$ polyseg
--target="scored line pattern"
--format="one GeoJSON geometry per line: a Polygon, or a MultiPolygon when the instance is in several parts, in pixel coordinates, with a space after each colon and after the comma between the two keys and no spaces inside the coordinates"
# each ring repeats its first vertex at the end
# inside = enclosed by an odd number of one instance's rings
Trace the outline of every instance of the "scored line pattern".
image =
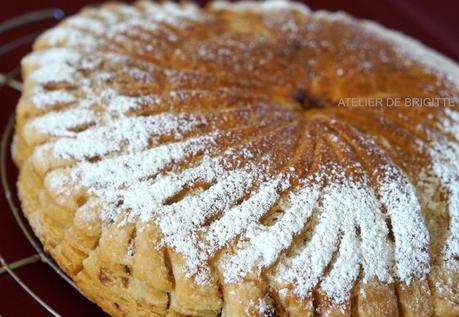
{"type": "Polygon", "coordinates": [[[199,316],[254,316],[287,315],[378,316],[429,316],[457,312],[459,237],[458,192],[459,123],[457,109],[434,108],[338,107],[341,97],[458,96],[458,66],[419,44],[367,22],[362,23],[342,14],[309,11],[305,6],[283,1],[226,3],[218,1],[204,10],[190,4],[138,2],[134,5],[107,4],[97,8],[88,8],[41,35],[34,45],[34,52],[23,59],[24,91],[18,106],[14,158],[20,169],[18,187],[24,213],[47,250],[87,297],[113,315],[185,314],[199,316]]]}

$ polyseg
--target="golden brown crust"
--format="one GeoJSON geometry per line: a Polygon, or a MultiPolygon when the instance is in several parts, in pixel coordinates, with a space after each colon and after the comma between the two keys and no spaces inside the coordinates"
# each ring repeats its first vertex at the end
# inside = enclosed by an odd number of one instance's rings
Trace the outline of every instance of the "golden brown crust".
{"type": "MultiPolygon", "coordinates": [[[[216,4],[205,10],[167,3],[158,5],[142,1],[133,6],[107,4],[97,9],[84,9],[76,20],[67,20],[38,39],[32,54],[23,61],[24,91],[17,108],[16,145],[13,155],[19,168],[18,190],[23,211],[46,250],[75,282],[83,294],[113,316],[355,316],[459,316],[459,271],[444,260],[449,233],[454,244],[453,212],[448,197],[454,197],[448,175],[458,173],[453,162],[443,179],[435,169],[435,141],[453,148],[453,156],[439,155],[443,160],[456,158],[459,119],[456,109],[425,107],[339,107],[339,99],[347,97],[371,98],[452,96],[458,98],[456,66],[436,55],[440,73],[420,63],[420,57],[399,52],[398,43],[376,36],[374,28],[338,14],[310,13],[305,7],[286,4],[216,4]],[[91,184],[83,176],[84,168],[127,155],[211,135],[216,131],[222,131],[211,143],[199,143],[194,150],[142,176],[142,181],[168,181],[171,188],[190,175],[186,173],[207,159],[221,158],[225,163],[220,176],[197,177],[182,185],[158,205],[149,218],[126,205],[135,182],[103,186],[106,175],[102,173],[91,184]],[[396,229],[397,217],[384,202],[384,186],[399,175],[405,182],[400,191],[413,187],[416,204],[420,204],[420,221],[413,238],[419,247],[411,260],[396,267],[392,262],[400,260],[396,243],[412,243],[396,229]],[[209,209],[197,227],[190,231],[190,250],[180,248],[187,240],[174,232],[168,237],[167,216],[187,209],[196,196],[203,211],[213,190],[245,167],[262,168],[263,177],[247,184],[255,172],[246,170],[240,183],[228,182],[236,196],[214,196],[218,210],[209,209]],[[148,138],[141,148],[129,149],[129,138],[142,138],[142,134],[127,137],[109,128],[113,125],[159,118],[163,114],[173,114],[164,127],[148,130],[148,138]],[[294,216],[302,225],[284,236],[297,222],[289,221],[277,235],[270,234],[287,216],[293,202],[289,199],[305,186],[312,190],[310,199],[323,201],[312,208],[309,219],[298,210],[294,216]],[[367,223],[356,218],[346,218],[345,197],[339,196],[342,190],[352,194],[367,193],[356,205],[369,204],[362,218],[377,208],[371,228],[381,228],[381,235],[365,231],[367,223]],[[375,259],[364,244],[369,243],[366,235],[382,239],[388,250],[375,259]],[[308,250],[321,230],[330,233],[322,237],[323,248],[311,253],[316,261],[308,262],[308,250]],[[323,229],[336,210],[327,207],[327,196],[334,209],[340,208],[340,223],[323,229]],[[192,249],[198,247],[198,272],[190,273],[192,249]],[[263,254],[254,242],[263,233],[270,248],[263,254]],[[107,204],[110,189],[129,193],[107,204]],[[84,140],[94,148],[72,149],[73,140],[84,140]],[[335,251],[325,253],[328,235],[339,236],[327,246],[335,251]],[[383,180],[383,169],[400,171],[383,180]],[[348,254],[363,252],[355,265],[344,266],[356,260],[348,254]],[[419,237],[425,225],[430,241],[419,237]],[[341,267],[350,279],[335,274],[341,267]],[[375,195],[376,207],[364,197],[375,195]],[[91,143],[94,136],[108,144],[91,143]],[[448,79],[442,71],[452,65],[448,79]],[[330,280],[338,283],[334,289],[326,282],[330,280]],[[177,114],[184,115],[173,127],[177,114]],[[107,145],[119,138],[113,149],[107,145]],[[449,130],[439,122],[449,122],[449,130]],[[237,232],[239,226],[250,233],[237,232]],[[363,190],[354,185],[365,183],[363,190]],[[252,219],[243,218],[253,211],[252,219]],[[305,291],[307,282],[314,285],[305,291]]],[[[106,172],[128,179],[135,169],[121,175],[109,168],[106,172]]],[[[172,148],[166,155],[173,156],[181,148],[172,148]]],[[[177,219],[185,223],[194,215],[177,219]]],[[[118,171],[131,163],[124,160],[118,171]]]]}

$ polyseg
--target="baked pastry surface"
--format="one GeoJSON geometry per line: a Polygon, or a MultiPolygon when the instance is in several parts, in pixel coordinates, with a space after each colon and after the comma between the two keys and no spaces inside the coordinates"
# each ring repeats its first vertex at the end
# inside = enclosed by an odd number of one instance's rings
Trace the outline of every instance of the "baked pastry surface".
{"type": "Polygon", "coordinates": [[[376,316],[459,316],[459,119],[458,104],[459,66],[415,41],[367,21],[358,21],[342,13],[312,12],[303,5],[283,1],[227,3],[215,2],[204,10],[193,5],[139,1],[131,6],[112,3],[84,10],[41,35],[34,45],[34,51],[23,60],[24,91],[17,108],[17,125],[13,154],[20,171],[18,187],[24,213],[47,251],[79,287],[83,294],[113,316],[376,316]],[[423,100],[430,98],[448,98],[448,106],[406,106],[413,97],[423,100]],[[399,107],[389,104],[394,100],[401,100],[399,107]],[[362,104],[374,99],[382,104],[362,104]]]}

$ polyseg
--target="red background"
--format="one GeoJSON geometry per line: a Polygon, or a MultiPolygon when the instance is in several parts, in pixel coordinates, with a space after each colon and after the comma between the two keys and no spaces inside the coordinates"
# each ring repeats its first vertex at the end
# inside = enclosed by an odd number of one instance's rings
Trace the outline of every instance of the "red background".
{"type": "MultiPolygon", "coordinates": [[[[456,15],[459,11],[459,0],[406,0],[400,1],[392,0],[370,1],[358,0],[350,1],[328,0],[310,0],[305,2],[313,9],[344,10],[357,17],[375,20],[390,28],[397,29],[420,40],[455,60],[459,61],[459,19],[456,15]]],[[[36,263],[14,271],[44,300],[63,316],[104,316],[101,310],[89,302],[60,278],[46,264],[36,263]]],[[[51,316],[29,296],[6,274],[0,274],[0,315],[5,317],[16,316],[51,316]]],[[[8,208],[4,195],[0,195],[0,254],[10,263],[35,253],[17,226],[8,208]]],[[[0,22],[30,11],[53,7],[62,8],[67,15],[74,13],[83,6],[95,2],[86,0],[70,0],[10,1],[2,0],[0,4],[0,22]]],[[[10,115],[13,112],[19,93],[7,87],[2,87],[0,91],[0,127],[2,131],[10,115]]],[[[0,57],[0,72],[7,74],[17,66],[21,58],[30,48],[29,43],[0,57]]],[[[30,33],[53,25],[52,21],[35,24],[15,30],[0,35],[0,53],[4,44],[30,33]]],[[[15,169],[12,163],[7,162],[12,185],[14,185],[15,169]]]]}
{"type": "MultiPolygon", "coordinates": [[[[459,61],[459,1],[455,0],[382,0],[378,1],[360,0],[308,0],[304,2],[313,9],[325,9],[334,11],[343,10],[357,17],[375,20],[390,28],[400,30],[407,34],[415,37],[430,46],[459,61]]],[[[99,3],[101,1],[81,0],[2,0],[0,4],[0,22],[10,17],[30,11],[51,7],[58,7],[64,9],[67,15],[75,12],[85,5],[99,3]]],[[[202,4],[209,1],[197,0],[202,4]]]]}

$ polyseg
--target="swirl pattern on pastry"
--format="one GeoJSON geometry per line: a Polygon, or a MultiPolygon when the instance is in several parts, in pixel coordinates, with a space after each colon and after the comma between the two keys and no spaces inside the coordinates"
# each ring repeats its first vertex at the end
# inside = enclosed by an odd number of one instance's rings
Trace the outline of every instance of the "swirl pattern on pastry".
{"type": "Polygon", "coordinates": [[[17,109],[17,129],[14,156],[20,170],[18,186],[23,209],[38,237],[63,269],[74,279],[84,294],[114,316],[180,314],[202,316],[316,316],[452,316],[459,313],[459,113],[457,107],[383,106],[370,107],[341,105],[343,98],[389,100],[393,98],[449,98],[458,104],[459,66],[411,39],[366,21],[358,21],[342,13],[312,12],[303,5],[283,1],[226,3],[217,1],[204,10],[193,5],[139,1],[135,5],[107,4],[97,8],[88,8],[41,35],[34,45],[34,51],[23,60],[24,92],[17,109]]]}

